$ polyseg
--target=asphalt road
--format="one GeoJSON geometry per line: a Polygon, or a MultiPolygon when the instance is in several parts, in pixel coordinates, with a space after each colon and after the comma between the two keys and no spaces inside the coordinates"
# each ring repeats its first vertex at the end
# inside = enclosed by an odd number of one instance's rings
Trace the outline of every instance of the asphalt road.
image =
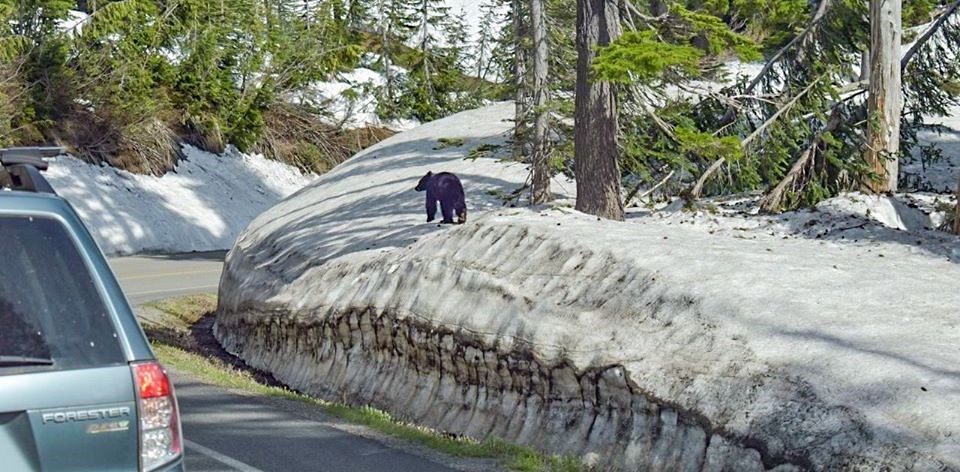
{"type": "Polygon", "coordinates": [[[148,255],[114,258],[110,258],[110,263],[122,286],[131,304],[135,306],[151,301],[198,293],[216,292],[219,283],[225,252],[207,252],[176,255],[148,255]]]}
{"type": "MultiPolygon", "coordinates": [[[[185,373],[172,371],[173,378],[181,410],[186,451],[186,463],[188,472],[237,471],[241,472],[358,471],[436,472],[458,470],[448,466],[464,463],[439,454],[383,437],[362,427],[341,423],[300,402],[242,394],[204,383],[185,373]]],[[[113,258],[110,262],[131,303],[138,305],[154,300],[198,293],[216,292],[225,252],[164,256],[144,256],[113,258]]],[[[464,467],[477,470],[476,463],[464,467]]]]}

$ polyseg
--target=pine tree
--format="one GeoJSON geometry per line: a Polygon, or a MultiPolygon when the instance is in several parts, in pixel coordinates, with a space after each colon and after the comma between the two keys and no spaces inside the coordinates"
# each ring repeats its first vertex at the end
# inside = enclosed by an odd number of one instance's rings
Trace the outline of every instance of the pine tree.
{"type": "Polygon", "coordinates": [[[446,6],[444,0],[417,0],[417,16],[419,24],[414,39],[416,43],[415,47],[419,53],[417,60],[410,73],[418,78],[418,87],[422,87],[427,95],[434,95],[436,92],[434,84],[434,74],[438,72],[439,67],[435,63],[434,50],[438,50],[441,44],[439,34],[442,34],[444,28],[450,24],[448,19],[450,12],[450,8],[446,6]]]}
{"type": "Polygon", "coordinates": [[[416,0],[415,18],[417,27],[409,40],[413,45],[407,74],[397,78],[397,94],[392,102],[394,116],[412,117],[422,121],[432,121],[473,104],[464,93],[464,71],[460,69],[462,51],[465,47],[466,35],[463,19],[451,15],[443,0],[416,0]]]}
{"type": "Polygon", "coordinates": [[[515,108],[515,118],[513,146],[513,158],[518,161],[523,158],[528,139],[529,117],[530,111],[528,66],[530,55],[529,27],[525,20],[528,16],[527,6],[523,0],[511,0],[510,19],[512,26],[508,42],[511,46],[509,51],[512,59],[510,72],[509,76],[512,80],[515,108]]]}
{"type": "Polygon", "coordinates": [[[21,65],[24,82],[29,84],[30,108],[25,114],[31,122],[57,121],[64,116],[64,110],[57,105],[73,100],[70,83],[74,74],[67,65],[69,57],[69,43],[57,30],[57,23],[65,18],[73,2],[65,0],[25,0],[7,3],[9,21],[4,23],[5,37],[18,38],[12,45],[27,53],[21,65]]]}
{"type": "Polygon", "coordinates": [[[482,79],[495,79],[498,77],[491,77],[493,71],[494,55],[494,50],[496,46],[496,34],[502,26],[499,16],[497,12],[499,5],[499,0],[486,0],[481,6],[481,16],[478,25],[477,38],[473,54],[474,67],[473,68],[475,76],[482,79]]]}
{"type": "Polygon", "coordinates": [[[370,25],[371,16],[371,0],[349,0],[347,4],[347,24],[352,30],[357,31],[367,30],[370,25]]]}
{"type": "Polygon", "coordinates": [[[397,80],[394,73],[395,55],[404,47],[406,42],[410,40],[417,28],[415,12],[415,0],[377,0],[377,11],[376,15],[379,19],[376,26],[380,49],[380,66],[384,75],[385,83],[379,102],[378,113],[387,118],[394,118],[399,114],[395,103],[397,95],[397,80]]]}
{"type": "Polygon", "coordinates": [[[469,45],[470,39],[467,27],[466,11],[462,9],[458,13],[450,15],[447,21],[443,22],[441,28],[444,41],[444,45],[440,48],[435,48],[435,50],[449,57],[459,70],[464,71],[471,69],[469,53],[469,45]]]}

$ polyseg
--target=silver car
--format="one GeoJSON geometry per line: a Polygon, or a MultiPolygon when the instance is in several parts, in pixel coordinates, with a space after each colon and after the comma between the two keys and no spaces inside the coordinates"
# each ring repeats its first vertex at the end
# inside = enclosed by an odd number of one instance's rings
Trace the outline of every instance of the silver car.
{"type": "Polygon", "coordinates": [[[43,159],[60,153],[52,148],[0,149],[0,354],[0,467],[4,472],[35,471],[183,471],[183,446],[178,409],[171,381],[155,356],[100,249],[68,202],[58,197],[41,173],[48,165],[43,159]]]}

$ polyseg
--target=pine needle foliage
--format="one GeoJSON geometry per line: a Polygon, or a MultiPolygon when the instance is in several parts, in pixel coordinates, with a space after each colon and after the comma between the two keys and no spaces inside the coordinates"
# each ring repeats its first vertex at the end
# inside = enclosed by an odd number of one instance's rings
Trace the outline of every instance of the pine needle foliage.
{"type": "Polygon", "coordinates": [[[318,172],[328,168],[356,145],[340,146],[339,142],[370,142],[359,136],[383,137],[382,130],[361,133],[333,128],[320,117],[329,115],[323,104],[305,102],[316,83],[336,80],[339,74],[360,66],[366,54],[382,52],[391,70],[403,67],[389,84],[384,103],[394,118],[434,119],[477,103],[468,99],[475,84],[464,81],[466,28],[436,0],[99,0],[95,2],[59,0],[0,0],[0,112],[0,141],[6,144],[61,143],[82,157],[142,172],[163,173],[177,164],[181,142],[220,152],[231,144],[243,151],[265,150],[270,155],[318,172]],[[384,25],[384,36],[371,34],[384,25]]]}

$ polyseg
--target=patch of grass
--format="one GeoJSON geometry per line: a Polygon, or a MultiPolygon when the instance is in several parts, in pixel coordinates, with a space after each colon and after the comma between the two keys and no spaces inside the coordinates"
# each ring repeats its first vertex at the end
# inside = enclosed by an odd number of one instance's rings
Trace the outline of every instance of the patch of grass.
{"type": "MultiPolygon", "coordinates": [[[[456,436],[401,421],[386,412],[370,407],[355,407],[343,404],[329,402],[285,388],[268,385],[260,382],[248,371],[238,369],[218,359],[200,355],[166,344],[154,341],[152,346],[161,363],[191,374],[207,383],[230,389],[266,396],[302,402],[318,408],[325,413],[351,423],[362,425],[411,443],[419,444],[450,455],[475,458],[494,458],[511,470],[526,472],[575,472],[587,470],[580,461],[575,458],[544,454],[531,448],[511,444],[499,438],[493,437],[480,441],[471,438],[456,436]]],[[[191,296],[154,302],[149,305],[181,320],[198,320],[216,307],[216,295],[209,294],[191,296]]]]}
{"type": "Polygon", "coordinates": [[[464,139],[460,138],[440,138],[437,145],[432,149],[437,150],[441,150],[454,147],[462,147],[465,143],[464,139]]]}
{"type": "Polygon", "coordinates": [[[505,205],[518,200],[529,187],[528,185],[524,185],[510,192],[506,192],[498,189],[487,190],[487,194],[496,198],[501,201],[505,205]]]}
{"type": "Polygon", "coordinates": [[[465,159],[468,160],[475,160],[481,158],[487,158],[492,156],[501,146],[489,144],[482,144],[469,152],[465,159]]]}
{"type": "Polygon", "coordinates": [[[217,303],[217,296],[214,294],[198,294],[178,298],[168,299],[148,303],[144,305],[158,310],[185,324],[186,328],[198,322],[204,315],[212,312],[216,309],[217,303]]]}

